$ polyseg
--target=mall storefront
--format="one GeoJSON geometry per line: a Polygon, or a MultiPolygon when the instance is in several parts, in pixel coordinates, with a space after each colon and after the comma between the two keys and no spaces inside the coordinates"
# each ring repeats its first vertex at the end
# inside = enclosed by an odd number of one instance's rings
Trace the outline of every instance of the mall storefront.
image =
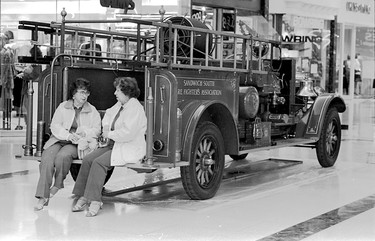
{"type": "Polygon", "coordinates": [[[353,98],[354,94],[354,70],[350,72],[349,90],[348,94],[343,92],[343,61],[349,55],[354,57],[356,53],[359,53],[359,57],[362,68],[362,87],[361,96],[372,96],[372,81],[374,78],[374,21],[374,0],[344,1],[339,0],[333,1],[324,1],[320,0],[310,1],[303,0],[299,1],[290,0],[286,1],[274,0],[270,2],[270,15],[275,17],[280,16],[280,32],[283,38],[284,56],[295,58],[297,63],[297,78],[304,78],[308,77],[313,79],[315,83],[330,92],[336,92],[340,94],[345,94],[346,98],[353,98]]]}
{"type": "MultiPolygon", "coordinates": [[[[339,10],[337,17],[338,28],[337,29],[337,33],[340,37],[337,46],[337,64],[343,63],[350,56],[352,62],[357,54],[361,68],[361,75],[362,81],[355,90],[354,72],[354,68],[350,68],[349,75],[349,85],[348,98],[353,98],[355,93],[363,97],[373,97],[374,95],[373,83],[375,76],[375,10],[375,5],[373,0],[358,0],[354,1],[340,1],[339,10]]],[[[338,79],[339,84],[338,89],[340,94],[344,94],[343,88],[344,68],[340,66],[339,70],[338,79]]]]}
{"type": "Polygon", "coordinates": [[[312,79],[315,85],[320,86],[328,92],[335,92],[335,83],[333,82],[334,74],[332,70],[335,68],[333,51],[335,42],[331,41],[334,30],[332,28],[332,22],[334,21],[337,10],[336,6],[331,1],[327,2],[319,1],[286,1],[274,0],[270,2],[270,15],[277,17],[280,26],[279,31],[282,36],[283,44],[283,56],[296,59],[296,77],[298,81],[307,78],[312,79]]]}

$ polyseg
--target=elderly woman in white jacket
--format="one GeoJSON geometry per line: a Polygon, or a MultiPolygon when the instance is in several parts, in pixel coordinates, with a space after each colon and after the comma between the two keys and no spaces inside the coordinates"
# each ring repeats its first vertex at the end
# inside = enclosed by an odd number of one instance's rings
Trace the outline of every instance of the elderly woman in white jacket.
{"type": "Polygon", "coordinates": [[[70,169],[71,164],[73,160],[78,158],[77,143],[82,140],[88,138],[92,139],[99,137],[101,130],[101,118],[99,113],[95,107],[87,102],[90,91],[90,82],[83,78],[79,78],[71,83],[69,91],[69,100],[62,102],[56,110],[53,116],[50,127],[52,134],[48,141],[45,143],[39,167],[40,175],[35,196],[38,198],[38,202],[34,209],[37,211],[43,209],[44,206],[48,205],[49,199],[55,195],[59,189],[64,187],[63,182],[70,169]]]}
{"type": "Polygon", "coordinates": [[[137,99],[140,93],[136,80],[130,77],[119,77],[115,79],[114,85],[116,89],[114,93],[118,101],[115,105],[107,109],[102,122],[103,130],[102,136],[109,139],[108,145],[97,149],[93,152],[84,157],[76,183],[73,190],[73,194],[79,198],[72,210],[74,212],[83,211],[89,203],[89,210],[86,215],[88,217],[96,216],[101,206],[102,190],[108,170],[114,166],[122,166],[128,163],[134,163],[143,158],[146,153],[145,131],[146,131],[147,122],[143,106],[137,99]]]}

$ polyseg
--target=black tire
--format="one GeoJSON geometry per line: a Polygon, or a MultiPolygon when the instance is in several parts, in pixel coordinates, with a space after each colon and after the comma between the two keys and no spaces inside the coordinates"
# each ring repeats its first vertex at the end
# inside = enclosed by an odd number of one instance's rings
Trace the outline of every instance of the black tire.
{"type": "Polygon", "coordinates": [[[236,155],[228,155],[234,160],[241,160],[246,158],[248,154],[247,152],[246,154],[236,155]]]}
{"type": "Polygon", "coordinates": [[[341,124],[337,109],[335,108],[330,108],[327,112],[324,121],[322,129],[320,135],[319,140],[316,144],[316,151],[317,157],[319,162],[322,167],[330,167],[334,165],[338,156],[340,148],[341,142],[341,124]]]}
{"type": "Polygon", "coordinates": [[[225,158],[224,145],[223,139],[220,131],[216,125],[210,122],[203,122],[196,128],[193,139],[193,144],[191,152],[191,158],[189,161],[189,166],[184,166],[180,168],[183,187],[190,198],[196,200],[204,200],[213,197],[216,193],[220,186],[223,174],[225,158]]]}
{"type": "MultiPolygon", "coordinates": [[[[74,181],[76,181],[80,168],[81,164],[73,163],[72,163],[70,168],[70,172],[72,177],[74,181]]],[[[114,170],[114,167],[110,169],[107,172],[107,174],[104,184],[108,183],[107,182],[110,178],[114,170]]]]}

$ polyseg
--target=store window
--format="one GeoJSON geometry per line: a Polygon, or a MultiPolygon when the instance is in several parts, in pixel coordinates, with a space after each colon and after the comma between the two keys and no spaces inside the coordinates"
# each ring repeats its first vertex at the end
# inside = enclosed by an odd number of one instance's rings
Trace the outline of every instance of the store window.
{"type": "Polygon", "coordinates": [[[357,88],[355,93],[364,97],[369,97],[375,96],[372,92],[374,92],[375,84],[375,68],[374,70],[375,62],[375,28],[367,27],[356,27],[356,52],[358,56],[360,62],[361,70],[361,76],[362,80],[361,85],[361,89],[357,88]]]}
{"type": "Polygon", "coordinates": [[[329,55],[328,52],[330,44],[330,35],[329,20],[311,18],[287,14],[283,16],[282,40],[283,42],[283,57],[288,57],[296,59],[296,80],[302,80],[306,78],[311,78],[316,86],[320,86],[325,90],[328,70],[328,59],[329,55]]]}

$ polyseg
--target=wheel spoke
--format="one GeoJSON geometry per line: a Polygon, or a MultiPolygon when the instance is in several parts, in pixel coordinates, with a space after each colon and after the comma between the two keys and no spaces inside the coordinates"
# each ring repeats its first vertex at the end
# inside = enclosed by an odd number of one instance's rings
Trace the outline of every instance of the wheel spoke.
{"type": "Polygon", "coordinates": [[[212,149],[209,153],[210,156],[213,157],[211,156],[215,153],[215,149],[212,149]]]}
{"type": "Polygon", "coordinates": [[[197,175],[198,182],[201,183],[201,175],[202,171],[200,168],[197,175]]]}
{"type": "Polygon", "coordinates": [[[337,144],[338,137],[336,133],[337,133],[337,127],[333,121],[329,123],[327,130],[327,152],[329,155],[333,155],[335,150],[336,142],[337,144]]]}
{"type": "Polygon", "coordinates": [[[204,172],[202,171],[200,175],[201,175],[200,180],[201,185],[204,185],[205,181],[204,176],[204,172]]]}
{"type": "Polygon", "coordinates": [[[332,144],[329,144],[328,146],[329,148],[329,152],[328,150],[329,155],[331,155],[333,151],[333,147],[332,144]]]}
{"type": "Polygon", "coordinates": [[[197,155],[200,159],[202,156],[202,154],[200,150],[198,148],[197,153],[197,155]]]}
{"type": "Polygon", "coordinates": [[[335,126],[333,122],[332,125],[332,132],[333,134],[336,133],[336,124],[335,126]]]}
{"type": "Polygon", "coordinates": [[[196,154],[195,163],[200,164],[201,162],[201,154],[196,153],[198,154],[196,154]]]}
{"type": "Polygon", "coordinates": [[[327,128],[327,133],[332,133],[332,128],[333,124],[334,123],[330,122],[327,128]]]}
{"type": "Polygon", "coordinates": [[[212,143],[213,142],[209,141],[207,147],[207,149],[205,150],[209,151],[211,147],[212,143]]]}
{"type": "Polygon", "coordinates": [[[207,149],[207,139],[204,139],[203,142],[203,150],[206,151],[207,149]]]}
{"type": "Polygon", "coordinates": [[[209,183],[209,178],[208,171],[206,171],[204,172],[206,183],[209,183]]]}

